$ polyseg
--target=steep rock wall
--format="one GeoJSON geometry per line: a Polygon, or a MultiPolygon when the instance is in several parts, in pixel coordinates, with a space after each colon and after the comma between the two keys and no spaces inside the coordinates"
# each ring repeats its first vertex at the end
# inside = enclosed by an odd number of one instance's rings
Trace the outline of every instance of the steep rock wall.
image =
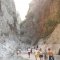
{"type": "Polygon", "coordinates": [[[16,21],[17,23],[16,12],[14,2],[13,0],[0,0],[0,54],[1,60],[3,60],[4,57],[8,57],[14,54],[14,52],[16,49],[17,48],[19,39],[18,40],[17,34],[16,21]]]}
{"type": "Polygon", "coordinates": [[[31,2],[29,10],[26,17],[26,21],[25,22],[21,24],[21,31],[25,32],[24,33],[23,35],[22,33],[22,37],[24,37],[24,39],[20,38],[24,41],[26,39],[27,42],[29,39],[30,43],[35,44],[36,44],[39,39],[42,38],[46,37],[47,36],[52,33],[55,28],[55,27],[58,23],[55,21],[60,21],[60,17],[59,19],[60,13],[59,14],[60,10],[60,6],[59,8],[60,4],[60,0],[48,0],[50,1],[46,0],[32,0],[32,2],[31,2]],[[49,24],[49,20],[50,20],[52,21],[50,22],[51,26],[49,24]],[[46,23],[47,25],[48,27],[46,27],[46,23]],[[25,38],[27,38],[28,36],[28,39],[25,38]],[[51,23],[51,22],[52,22],[52,25],[51,23]],[[55,23],[53,23],[53,22],[54,22],[55,23]],[[25,37],[25,35],[26,35],[26,36],[25,37]],[[48,26],[48,25],[49,25],[49,26],[48,26]]]}

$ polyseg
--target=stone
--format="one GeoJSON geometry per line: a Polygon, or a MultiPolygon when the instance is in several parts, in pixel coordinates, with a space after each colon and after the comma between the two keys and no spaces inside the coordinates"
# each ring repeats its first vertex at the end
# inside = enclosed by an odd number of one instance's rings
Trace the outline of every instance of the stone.
{"type": "MultiPolygon", "coordinates": [[[[18,44],[19,40],[17,36],[17,32],[16,21],[17,23],[16,11],[15,7],[14,2],[13,0],[0,0],[0,57],[3,58],[8,57],[14,54],[17,47],[19,43],[18,44]]],[[[2,60],[2,59],[1,58],[1,60],[2,60]]]]}

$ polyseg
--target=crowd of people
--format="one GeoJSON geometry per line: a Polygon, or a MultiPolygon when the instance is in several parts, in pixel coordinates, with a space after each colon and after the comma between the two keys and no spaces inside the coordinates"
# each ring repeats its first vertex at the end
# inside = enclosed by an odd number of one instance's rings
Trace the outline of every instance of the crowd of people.
{"type": "MultiPolygon", "coordinates": [[[[44,52],[42,48],[35,47],[37,48],[33,47],[35,48],[30,48],[30,46],[27,50],[28,54],[28,57],[31,58],[31,54],[33,54],[35,56],[35,60],[38,60],[38,58],[41,60],[55,60],[54,57],[54,51],[50,48],[49,48],[46,50],[45,48],[44,52]]],[[[60,55],[60,50],[59,48],[58,55],[60,55]]],[[[19,53],[19,51],[17,51],[17,56],[19,53]]],[[[21,54],[21,51],[20,52],[21,54]]]]}
{"type": "MultiPolygon", "coordinates": [[[[49,47],[47,51],[46,48],[44,52],[43,52],[42,48],[34,48],[34,52],[33,53],[31,48],[28,48],[28,55],[30,59],[30,57],[31,53],[34,54],[35,58],[35,60],[38,60],[38,58],[41,60],[54,60],[54,53],[52,49],[50,48],[49,47]]],[[[59,56],[60,54],[60,48],[58,54],[59,56]]]]}

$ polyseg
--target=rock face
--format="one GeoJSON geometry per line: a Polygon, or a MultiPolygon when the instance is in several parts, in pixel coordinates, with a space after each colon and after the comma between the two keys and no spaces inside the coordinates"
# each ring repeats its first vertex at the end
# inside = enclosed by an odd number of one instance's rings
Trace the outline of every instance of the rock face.
{"type": "Polygon", "coordinates": [[[13,0],[0,0],[0,54],[1,60],[5,57],[11,56],[13,54],[17,47],[18,43],[17,31],[16,24],[17,20],[16,16],[16,12],[14,2],[13,0]]]}
{"type": "MultiPolygon", "coordinates": [[[[56,54],[58,53],[60,46],[60,24],[58,24],[55,29],[48,38],[44,39],[40,39],[38,43],[39,47],[47,45],[46,46],[46,48],[50,48],[54,50],[56,54]],[[44,43],[45,41],[45,45],[44,43]]],[[[44,49],[43,48],[43,50],[44,50],[44,49]]]]}
{"type": "Polygon", "coordinates": [[[36,44],[39,39],[42,38],[46,37],[47,36],[53,32],[56,26],[60,20],[59,15],[60,17],[60,12],[59,14],[60,10],[60,6],[59,8],[60,4],[60,0],[48,0],[50,1],[46,0],[32,0],[32,2],[31,2],[29,10],[27,14],[26,19],[21,25],[21,39],[25,42],[26,41],[30,41],[30,45],[32,42],[32,44],[36,44]]]}
{"type": "Polygon", "coordinates": [[[46,43],[47,43],[50,44],[48,43],[55,44],[60,44],[60,24],[58,24],[55,29],[47,40],[46,43]]]}

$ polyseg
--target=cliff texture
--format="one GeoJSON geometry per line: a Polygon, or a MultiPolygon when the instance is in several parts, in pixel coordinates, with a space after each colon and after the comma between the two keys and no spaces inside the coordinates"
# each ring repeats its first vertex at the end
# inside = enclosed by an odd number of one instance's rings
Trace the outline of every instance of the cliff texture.
{"type": "Polygon", "coordinates": [[[5,57],[8,57],[14,54],[15,49],[16,50],[18,44],[19,38],[18,40],[17,33],[18,33],[17,30],[16,22],[17,22],[16,12],[14,2],[13,0],[0,0],[0,54],[1,60],[5,60],[5,57]]]}
{"type": "Polygon", "coordinates": [[[47,36],[50,35],[54,30],[57,24],[60,23],[60,13],[59,13],[60,12],[60,0],[49,0],[49,1],[48,0],[32,0],[32,2],[30,3],[30,7],[27,14],[25,22],[24,22],[21,24],[21,32],[24,32],[22,33],[22,36],[21,36],[22,38],[21,38],[23,41],[30,41],[29,43],[31,44],[36,44],[37,42],[40,38],[45,38],[47,36]],[[23,38],[25,38],[23,39],[23,38]],[[26,40],[25,39],[26,39],[26,40]]]}

